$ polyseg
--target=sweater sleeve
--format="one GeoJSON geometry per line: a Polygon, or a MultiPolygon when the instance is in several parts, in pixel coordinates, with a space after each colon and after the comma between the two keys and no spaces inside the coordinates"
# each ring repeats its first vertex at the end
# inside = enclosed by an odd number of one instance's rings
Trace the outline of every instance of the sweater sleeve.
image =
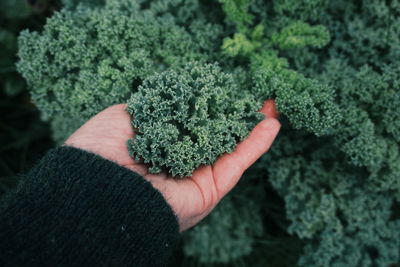
{"type": "Polygon", "coordinates": [[[2,198],[0,202],[0,266],[165,266],[173,245],[179,236],[179,228],[176,216],[161,194],[139,175],[112,162],[90,153],[70,147],[60,147],[51,151],[27,174],[23,176],[17,188],[2,198]]]}

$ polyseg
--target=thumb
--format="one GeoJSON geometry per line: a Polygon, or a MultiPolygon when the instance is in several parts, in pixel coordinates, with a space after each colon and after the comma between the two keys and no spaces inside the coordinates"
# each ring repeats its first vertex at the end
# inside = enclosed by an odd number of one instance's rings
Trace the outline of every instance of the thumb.
{"type": "Polygon", "coordinates": [[[267,100],[260,111],[266,115],[266,118],[257,125],[251,132],[248,138],[239,143],[235,151],[229,154],[224,155],[217,160],[213,167],[215,182],[217,188],[221,195],[224,195],[230,191],[236,184],[246,169],[250,167],[254,162],[266,152],[267,152],[275,139],[281,126],[280,122],[277,120],[278,114],[273,100],[267,100]]]}

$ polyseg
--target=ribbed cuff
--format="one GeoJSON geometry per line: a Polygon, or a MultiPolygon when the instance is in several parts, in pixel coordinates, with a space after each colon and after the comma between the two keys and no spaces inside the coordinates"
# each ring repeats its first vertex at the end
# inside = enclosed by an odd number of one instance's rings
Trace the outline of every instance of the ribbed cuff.
{"type": "Polygon", "coordinates": [[[70,147],[61,147],[51,151],[26,175],[22,179],[16,191],[9,194],[0,202],[0,250],[4,257],[0,257],[7,265],[21,266],[165,266],[171,249],[179,235],[179,228],[176,216],[161,194],[139,175],[112,162],[90,153],[70,147]]]}

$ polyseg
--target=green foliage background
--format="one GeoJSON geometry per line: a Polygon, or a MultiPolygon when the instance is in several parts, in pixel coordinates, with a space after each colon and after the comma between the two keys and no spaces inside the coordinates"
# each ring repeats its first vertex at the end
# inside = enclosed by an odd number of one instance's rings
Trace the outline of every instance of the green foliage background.
{"type": "Polygon", "coordinates": [[[43,0],[29,6],[25,1],[3,1],[0,10],[19,10],[13,14],[9,12],[1,15],[0,44],[5,52],[0,62],[1,96],[0,108],[8,115],[1,119],[1,168],[4,172],[0,179],[3,191],[15,184],[15,174],[51,145],[46,124],[40,122],[24,90],[26,84],[15,71],[17,33],[25,27],[31,30],[20,33],[18,69],[28,83],[32,100],[41,112],[41,118],[50,123],[53,139],[60,142],[88,118],[109,105],[127,100],[132,93],[138,98],[137,87],[155,79],[159,73],[180,70],[189,64],[218,63],[224,72],[234,76],[238,89],[259,99],[249,107],[251,113],[259,108],[263,99],[275,97],[283,125],[280,137],[269,152],[246,173],[237,188],[198,226],[185,234],[181,247],[172,261],[171,266],[215,265],[235,266],[388,266],[400,264],[400,150],[400,2],[396,0],[309,0],[305,1],[289,0],[103,0],[64,0],[62,11],[54,13],[42,29],[45,17],[62,6],[58,3],[43,0]]]}
{"type": "Polygon", "coordinates": [[[26,89],[26,83],[21,76],[17,73],[15,63],[17,60],[17,38],[20,31],[27,28],[34,29],[40,29],[41,25],[45,22],[45,17],[51,14],[55,8],[59,8],[60,4],[53,1],[36,1],[31,4],[27,1],[21,0],[6,0],[0,2],[0,114],[0,196],[9,189],[14,187],[18,180],[18,175],[27,169],[44,154],[46,150],[52,146],[53,142],[50,137],[50,130],[47,124],[41,121],[39,116],[39,112],[35,106],[31,103],[30,97],[26,89]]]}

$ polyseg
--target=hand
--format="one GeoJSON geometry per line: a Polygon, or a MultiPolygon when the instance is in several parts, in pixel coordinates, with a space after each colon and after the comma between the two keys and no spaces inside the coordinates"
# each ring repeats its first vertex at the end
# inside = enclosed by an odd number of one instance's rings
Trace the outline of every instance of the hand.
{"type": "Polygon", "coordinates": [[[274,102],[268,99],[261,110],[267,117],[257,125],[250,134],[248,138],[239,144],[234,152],[222,156],[211,166],[202,166],[195,171],[192,177],[181,179],[172,179],[167,173],[149,174],[147,166],[132,159],[129,155],[126,143],[128,139],[134,138],[134,133],[132,129],[130,115],[125,111],[126,105],[122,104],[110,107],[96,115],[73,134],[64,144],[82,149],[99,155],[120,165],[138,173],[150,182],[157,189],[161,192],[178,217],[181,232],[193,226],[210,213],[220,200],[235,186],[245,170],[251,166],[257,159],[269,149],[279,131],[280,127],[274,102]]]}

